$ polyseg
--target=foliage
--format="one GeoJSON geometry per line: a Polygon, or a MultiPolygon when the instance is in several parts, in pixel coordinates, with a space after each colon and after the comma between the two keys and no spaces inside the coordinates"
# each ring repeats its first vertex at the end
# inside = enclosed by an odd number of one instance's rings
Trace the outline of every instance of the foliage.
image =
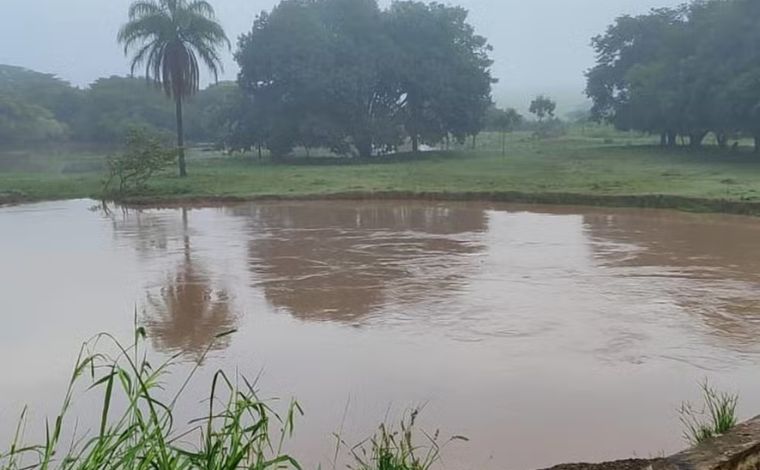
{"type": "Polygon", "coordinates": [[[73,125],[74,140],[87,142],[110,143],[120,142],[130,129],[138,127],[146,129],[152,133],[169,135],[173,132],[174,111],[168,102],[161,99],[160,92],[153,87],[146,86],[145,81],[137,78],[111,77],[97,80],[83,93],[81,111],[73,125]]]}
{"type": "Polygon", "coordinates": [[[251,31],[240,38],[236,59],[241,69],[238,82],[247,96],[237,128],[261,130],[253,142],[264,143],[275,156],[289,154],[295,146],[327,148],[338,154],[353,154],[365,157],[396,147],[409,135],[416,144],[421,140],[434,144],[451,135],[460,140],[481,130],[486,109],[490,103],[489,46],[466,21],[467,13],[465,9],[413,2],[396,2],[388,10],[382,11],[374,0],[283,0],[270,12],[263,12],[257,18],[251,31]]]}
{"type": "Polygon", "coordinates": [[[413,1],[393,2],[387,14],[388,30],[396,45],[396,63],[393,69],[399,88],[403,92],[402,115],[406,132],[411,137],[415,151],[419,141],[430,144],[436,144],[450,134],[461,144],[467,136],[475,135],[483,128],[486,111],[491,105],[491,86],[494,81],[490,73],[491,60],[489,56],[492,49],[485,38],[476,34],[472,26],[467,21],[468,11],[460,7],[448,7],[438,3],[427,4],[413,1]]]}
{"type": "Polygon", "coordinates": [[[299,0],[284,0],[269,13],[264,12],[256,19],[252,31],[240,38],[236,59],[241,68],[239,83],[249,96],[247,105],[240,114],[243,120],[237,127],[245,129],[257,128],[265,130],[266,135],[253,139],[255,143],[264,143],[276,155],[288,154],[295,146],[328,148],[340,154],[348,153],[352,149],[363,156],[370,156],[374,145],[385,145],[381,126],[387,122],[395,97],[385,96],[381,75],[389,56],[387,40],[382,34],[380,20],[381,13],[374,0],[323,0],[316,2],[303,2],[299,0]]]}
{"type": "Polygon", "coordinates": [[[71,116],[77,112],[80,93],[65,82],[52,75],[40,73],[14,66],[0,65],[0,146],[4,147],[49,141],[60,141],[68,135],[69,129],[68,123],[71,116]]]}
{"type": "Polygon", "coordinates": [[[214,84],[202,90],[187,102],[188,118],[186,128],[187,136],[195,142],[229,144],[235,124],[238,120],[236,115],[239,105],[244,102],[244,97],[242,92],[235,82],[226,81],[214,84]]]}
{"type": "Polygon", "coordinates": [[[409,417],[402,420],[399,431],[382,424],[375,435],[367,441],[352,448],[351,452],[355,461],[354,465],[349,465],[350,470],[429,470],[440,460],[442,448],[453,441],[468,441],[464,436],[454,436],[442,445],[439,441],[439,431],[431,436],[426,433],[422,432],[426,445],[421,445],[416,441],[419,437],[415,427],[420,410],[415,410],[410,413],[409,417]]]}
{"type": "MultiPolygon", "coordinates": [[[[77,361],[60,411],[53,424],[46,423],[46,440],[38,444],[25,444],[21,430],[25,427],[26,409],[22,414],[15,440],[7,451],[0,453],[0,470],[44,470],[52,468],[71,470],[100,469],[123,470],[140,468],[175,469],[248,469],[252,470],[300,468],[294,459],[282,453],[282,443],[293,431],[295,417],[302,413],[299,404],[292,402],[285,419],[280,419],[268,404],[259,398],[253,386],[242,377],[243,387],[236,386],[221,370],[215,374],[211,387],[206,415],[192,422],[192,428],[179,432],[175,427],[174,411],[183,391],[184,385],[171,400],[161,400],[164,393],[162,382],[172,366],[174,359],[156,367],[152,366],[142,345],[145,337],[145,330],[137,327],[132,345],[126,347],[109,334],[101,334],[83,346],[77,361]],[[102,405],[97,432],[82,435],[66,436],[66,426],[69,420],[76,392],[88,378],[90,383],[87,394],[99,391],[102,405]],[[196,446],[187,445],[191,439],[196,439],[196,446]],[[277,440],[270,437],[277,430],[277,440]]],[[[196,367],[184,383],[190,382],[196,367]]],[[[233,332],[218,335],[217,340],[233,332]]]]}
{"type": "Polygon", "coordinates": [[[486,124],[485,111],[490,105],[490,46],[469,26],[465,9],[413,2],[401,2],[383,11],[374,0],[285,0],[272,10],[259,15],[250,33],[241,37],[236,57],[241,66],[238,88],[231,83],[215,84],[196,94],[199,65],[208,65],[213,73],[219,70],[217,51],[227,41],[206,2],[191,0],[152,0],[134,2],[119,37],[132,60],[132,73],[142,71],[157,87],[147,87],[137,78],[113,77],[100,79],[80,91],[51,75],[0,65],[0,96],[26,112],[5,113],[4,134],[18,136],[3,142],[9,145],[23,145],[23,140],[67,140],[105,144],[118,143],[129,128],[140,127],[161,135],[177,130],[181,167],[185,140],[215,143],[228,150],[269,149],[276,155],[288,154],[294,147],[327,149],[337,154],[367,157],[396,151],[410,136],[416,146],[420,143],[436,144],[442,140],[463,141],[466,136],[477,134],[486,124]],[[44,118],[31,119],[34,137],[24,137],[8,128],[31,127],[17,115],[31,113],[44,118]],[[161,89],[175,98],[174,106],[157,98],[161,89]]]}
{"type": "Polygon", "coordinates": [[[557,105],[555,101],[550,98],[543,95],[540,95],[531,101],[529,108],[529,112],[537,116],[538,120],[532,127],[534,128],[534,137],[543,138],[558,137],[565,133],[564,124],[560,119],[555,117],[555,112],[557,105]]]}
{"type": "Polygon", "coordinates": [[[216,20],[212,6],[204,0],[135,0],[129,8],[129,21],[119,30],[118,41],[123,44],[125,55],[134,50],[131,61],[132,73],[144,64],[146,78],[150,79],[175,101],[176,111],[178,158],[180,176],[186,176],[182,103],[185,99],[193,95],[200,89],[200,61],[217,77],[222,65],[218,50],[222,46],[230,44],[222,27],[216,20]]]}
{"type": "Polygon", "coordinates": [[[175,161],[177,154],[176,150],[164,147],[159,138],[148,135],[144,130],[132,129],[128,134],[125,152],[119,156],[108,158],[107,163],[107,174],[103,189],[106,194],[110,192],[114,183],[118,183],[117,192],[122,193],[128,191],[141,190],[145,188],[148,181],[153,175],[165,169],[175,161]]]}
{"type": "MultiPolygon", "coordinates": [[[[137,127],[146,129],[154,134],[169,135],[175,132],[175,107],[168,101],[161,99],[161,90],[146,84],[144,79],[114,76],[97,80],[84,89],[74,88],[52,76],[14,67],[0,65],[0,146],[22,146],[32,143],[69,141],[112,145],[120,143],[129,129],[137,127]]],[[[232,139],[233,129],[239,120],[235,114],[244,97],[234,82],[222,82],[201,90],[187,102],[188,109],[186,137],[195,142],[210,142],[229,143],[232,139]]]]}
{"type": "Polygon", "coordinates": [[[540,123],[546,118],[553,118],[557,105],[552,99],[543,95],[540,95],[531,101],[529,108],[529,112],[537,116],[540,123]]]}
{"type": "Polygon", "coordinates": [[[683,403],[679,411],[681,421],[685,428],[684,438],[693,445],[699,444],[709,439],[724,434],[733,428],[738,422],[736,411],[738,400],[738,395],[716,391],[706,380],[701,386],[703,397],[703,405],[701,409],[697,409],[689,402],[683,403]]]}
{"type": "Polygon", "coordinates": [[[43,107],[18,100],[8,96],[0,95],[0,147],[8,147],[12,145],[27,144],[49,141],[61,140],[67,133],[66,127],[56,119],[50,111],[43,107]]]}
{"type": "Polygon", "coordinates": [[[513,108],[509,108],[505,110],[492,106],[487,110],[485,121],[485,128],[490,131],[501,133],[501,146],[502,154],[506,154],[506,144],[507,138],[506,134],[515,130],[522,124],[524,120],[523,116],[513,108]]]}
{"type": "Polygon", "coordinates": [[[56,121],[62,124],[70,124],[80,110],[82,92],[68,83],[51,74],[47,74],[33,71],[24,68],[0,64],[0,96],[5,100],[10,100],[25,106],[34,106],[46,109],[56,121]]]}
{"type": "Polygon", "coordinates": [[[485,130],[492,132],[511,132],[516,130],[523,123],[524,118],[518,111],[513,108],[502,109],[495,106],[490,106],[487,112],[485,120],[485,130]]]}
{"type": "Polygon", "coordinates": [[[620,17],[605,33],[593,39],[598,64],[588,72],[587,94],[593,100],[592,117],[599,121],[609,121],[622,130],[636,130],[660,135],[662,145],[676,145],[679,136],[687,137],[692,146],[700,146],[709,132],[715,134],[718,145],[727,146],[729,138],[747,135],[756,138],[756,148],[760,151],[760,128],[758,124],[760,96],[760,69],[757,65],[760,60],[760,53],[756,45],[760,37],[760,32],[754,27],[760,19],[760,4],[753,0],[705,0],[674,8],[656,9],[645,15],[620,17]]]}

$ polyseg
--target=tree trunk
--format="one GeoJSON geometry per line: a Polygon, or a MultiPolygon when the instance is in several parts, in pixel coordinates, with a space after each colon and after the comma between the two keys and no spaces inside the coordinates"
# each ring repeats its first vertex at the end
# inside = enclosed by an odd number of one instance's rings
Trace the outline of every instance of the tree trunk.
{"type": "Polygon", "coordinates": [[[472,137],[472,150],[475,150],[477,145],[477,134],[473,134],[472,137]]]}
{"type": "Polygon", "coordinates": [[[506,154],[506,131],[502,131],[502,155],[505,156],[506,154]]]}
{"type": "Polygon", "coordinates": [[[708,132],[706,131],[696,131],[698,132],[693,132],[689,134],[689,145],[694,148],[700,147],[702,144],[708,132]]]}
{"type": "Polygon", "coordinates": [[[359,156],[362,159],[368,159],[372,157],[372,142],[371,138],[356,138],[355,141],[355,146],[359,156]]]}
{"type": "Polygon", "coordinates": [[[186,177],[187,175],[185,155],[184,140],[183,114],[182,107],[182,97],[175,97],[176,109],[176,117],[177,139],[178,155],[179,173],[180,177],[186,177]]]}
{"type": "Polygon", "coordinates": [[[407,130],[411,137],[412,145],[412,152],[416,154],[419,152],[420,139],[419,138],[419,118],[420,113],[416,98],[416,94],[410,93],[407,98],[410,119],[408,123],[407,130]]]}
{"type": "Polygon", "coordinates": [[[677,144],[677,135],[675,132],[671,131],[667,131],[667,145],[670,147],[675,147],[677,144]]]}
{"type": "Polygon", "coordinates": [[[660,135],[660,145],[663,147],[667,146],[668,139],[667,138],[667,134],[666,132],[662,132],[660,135]]]}
{"type": "Polygon", "coordinates": [[[754,140],[754,152],[756,153],[760,153],[760,135],[755,135],[754,140]]]}
{"type": "Polygon", "coordinates": [[[726,134],[721,132],[717,132],[716,134],[716,138],[718,145],[721,149],[723,149],[727,148],[728,144],[728,138],[726,134]]]}
{"type": "Polygon", "coordinates": [[[257,146],[258,157],[259,161],[262,160],[262,147],[261,143],[258,143],[257,146]]]}

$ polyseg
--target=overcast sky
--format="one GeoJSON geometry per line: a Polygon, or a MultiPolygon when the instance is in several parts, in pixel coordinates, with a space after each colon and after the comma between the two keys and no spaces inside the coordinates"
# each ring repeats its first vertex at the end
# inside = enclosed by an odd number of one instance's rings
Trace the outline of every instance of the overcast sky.
{"type": "MultiPolygon", "coordinates": [[[[589,46],[590,38],[599,33],[616,17],[626,13],[633,14],[647,12],[651,7],[674,6],[684,1],[678,0],[456,0],[447,3],[463,5],[470,10],[471,20],[480,34],[487,36],[494,47],[494,75],[501,81],[494,89],[494,97],[502,104],[524,108],[529,96],[539,93],[555,95],[564,110],[582,103],[583,72],[592,65],[594,56],[589,46]]],[[[127,61],[115,41],[117,30],[124,21],[129,0],[1,0],[3,13],[0,17],[0,63],[16,65],[56,74],[78,86],[85,86],[100,76],[128,74],[127,61]]],[[[240,34],[250,29],[255,14],[274,5],[277,0],[210,0],[233,43],[240,34]]],[[[225,78],[234,79],[237,69],[230,53],[225,55],[225,78]]]]}

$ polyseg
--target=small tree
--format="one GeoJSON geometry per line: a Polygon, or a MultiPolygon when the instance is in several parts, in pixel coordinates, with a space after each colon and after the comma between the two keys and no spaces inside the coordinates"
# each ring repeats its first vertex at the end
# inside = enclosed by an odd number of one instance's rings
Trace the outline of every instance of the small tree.
{"type": "Polygon", "coordinates": [[[517,126],[523,121],[523,116],[518,113],[514,108],[511,108],[504,110],[496,108],[493,112],[492,122],[490,123],[492,127],[500,132],[501,139],[502,155],[506,155],[506,137],[508,133],[514,131],[517,126]]]}
{"type": "Polygon", "coordinates": [[[530,113],[534,114],[538,117],[539,123],[543,123],[543,121],[546,117],[553,118],[557,105],[552,99],[543,95],[540,95],[531,102],[529,109],[530,113]]]}
{"type": "Polygon", "coordinates": [[[217,21],[213,8],[206,0],[134,0],[129,8],[128,21],[120,30],[117,37],[126,55],[132,50],[131,67],[132,74],[144,64],[146,78],[150,79],[175,101],[175,109],[179,173],[181,177],[187,176],[185,157],[183,111],[183,102],[200,90],[200,63],[205,64],[216,79],[222,68],[222,62],[218,51],[223,46],[231,47],[223,28],[217,21]]]}
{"type": "Polygon", "coordinates": [[[126,151],[122,154],[108,159],[107,164],[108,173],[104,182],[104,194],[111,193],[114,183],[118,182],[118,193],[145,188],[148,180],[156,173],[163,170],[174,164],[178,153],[177,149],[165,147],[157,137],[149,136],[144,130],[134,129],[129,131],[126,144],[126,151]]]}

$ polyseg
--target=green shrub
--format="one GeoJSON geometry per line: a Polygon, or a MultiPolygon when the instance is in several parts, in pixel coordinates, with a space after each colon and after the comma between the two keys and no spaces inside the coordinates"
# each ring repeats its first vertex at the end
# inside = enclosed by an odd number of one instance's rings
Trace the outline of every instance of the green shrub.
{"type": "Polygon", "coordinates": [[[121,193],[144,189],[149,179],[155,174],[167,168],[174,163],[177,157],[176,149],[165,147],[158,137],[150,135],[143,130],[133,129],[128,132],[125,152],[115,157],[110,157],[107,161],[107,175],[104,184],[104,194],[108,194],[114,191],[121,193]],[[116,188],[112,188],[114,184],[118,184],[116,188]]]}
{"type": "Polygon", "coordinates": [[[457,440],[466,441],[466,437],[456,436],[441,444],[439,431],[432,435],[416,430],[416,420],[420,410],[413,410],[408,418],[402,420],[398,430],[389,427],[384,424],[380,426],[376,434],[368,440],[354,447],[351,451],[355,464],[348,467],[352,470],[429,470],[441,459],[441,452],[445,445],[457,440]],[[423,440],[423,444],[419,444],[419,440],[423,440]]]}
{"type": "Polygon", "coordinates": [[[702,408],[698,409],[688,402],[683,403],[679,412],[681,421],[685,428],[684,437],[691,444],[696,445],[714,437],[724,434],[733,428],[737,423],[736,409],[738,402],[738,395],[720,392],[712,388],[706,380],[702,385],[703,403],[702,408]]]}

